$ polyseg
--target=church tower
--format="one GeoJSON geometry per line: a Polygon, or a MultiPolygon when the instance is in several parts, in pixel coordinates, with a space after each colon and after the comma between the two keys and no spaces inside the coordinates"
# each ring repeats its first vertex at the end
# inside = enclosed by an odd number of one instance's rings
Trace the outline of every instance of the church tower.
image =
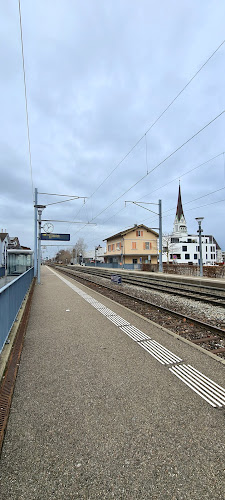
{"type": "Polygon", "coordinates": [[[187,227],[186,222],[183,211],[181,196],[181,194],[180,183],[179,185],[178,199],[177,206],[176,215],[175,217],[173,229],[173,235],[177,236],[186,236],[187,234],[187,227]]]}

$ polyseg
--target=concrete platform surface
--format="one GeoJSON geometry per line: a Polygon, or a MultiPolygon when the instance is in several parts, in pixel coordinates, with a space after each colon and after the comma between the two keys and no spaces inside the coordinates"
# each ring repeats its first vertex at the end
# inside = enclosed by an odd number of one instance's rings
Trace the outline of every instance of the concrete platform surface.
{"type": "Polygon", "coordinates": [[[162,364],[97,309],[94,299],[120,316],[121,320],[132,325],[211,379],[220,385],[225,386],[224,365],[191,346],[178,340],[159,327],[69,278],[60,278],[45,266],[42,270],[42,285],[36,285],[30,317],[0,464],[0,494],[2,499],[46,500],[55,499],[113,499],[218,500],[224,498],[225,485],[224,468],[225,445],[224,438],[224,409],[212,406],[171,372],[168,366],[162,364]],[[90,295],[90,304],[74,287],[90,295]]]}

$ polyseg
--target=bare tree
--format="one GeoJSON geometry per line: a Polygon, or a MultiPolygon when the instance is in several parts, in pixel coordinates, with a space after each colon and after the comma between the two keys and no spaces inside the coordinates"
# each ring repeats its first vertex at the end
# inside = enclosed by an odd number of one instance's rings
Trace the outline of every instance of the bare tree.
{"type": "Polygon", "coordinates": [[[71,252],[68,250],[60,250],[56,255],[55,259],[57,263],[70,264],[71,260],[71,252]]]}
{"type": "Polygon", "coordinates": [[[87,244],[85,243],[83,238],[79,238],[74,247],[73,248],[72,253],[73,259],[77,259],[81,254],[83,257],[86,247],[87,249],[87,244]]]}

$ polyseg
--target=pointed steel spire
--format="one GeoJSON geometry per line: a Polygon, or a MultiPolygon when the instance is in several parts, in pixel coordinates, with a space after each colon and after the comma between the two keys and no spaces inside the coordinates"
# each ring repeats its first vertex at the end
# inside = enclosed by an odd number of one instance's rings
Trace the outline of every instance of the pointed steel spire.
{"type": "Polygon", "coordinates": [[[178,221],[180,221],[182,214],[184,217],[184,214],[182,205],[181,194],[180,184],[179,182],[179,187],[178,198],[176,214],[178,221]]]}

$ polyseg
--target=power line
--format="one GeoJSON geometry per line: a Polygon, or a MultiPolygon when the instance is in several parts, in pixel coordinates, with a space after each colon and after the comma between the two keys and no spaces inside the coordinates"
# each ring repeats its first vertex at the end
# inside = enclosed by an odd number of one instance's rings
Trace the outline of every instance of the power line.
{"type": "MultiPolygon", "coordinates": [[[[161,186],[147,194],[141,197],[144,198],[148,196],[149,196],[160,189],[164,188],[165,187],[171,183],[179,179],[180,179],[186,175],[206,164],[215,159],[225,154],[223,152],[219,154],[200,164],[185,172],[181,175],[178,176],[167,183],[161,186]]],[[[140,201],[139,199],[138,201],[140,201]]]]}
{"type": "Polygon", "coordinates": [[[222,41],[222,42],[210,56],[199,69],[188,82],[176,96],[169,104],[164,110],[151,125],[142,136],[129,151],[122,159],[114,168],[111,172],[102,182],[97,188],[91,195],[90,197],[92,197],[98,190],[103,184],[114,172],[123,162],[130,154],[136,147],[146,136],[148,133],[168,110],[178,98],[190,84],[200,72],[206,65],[222,46],[225,42],[225,40],[222,41]]]}
{"type": "MultiPolygon", "coordinates": [[[[144,198],[159,190],[180,178],[197,169],[215,159],[225,154],[223,152],[219,154],[200,164],[187,171],[183,174],[173,179],[167,183],[159,187],[146,195],[142,196],[142,198],[144,198]]],[[[126,207],[124,207],[112,215],[107,219],[102,222],[106,223],[107,222],[126,209],[126,207]]],[[[139,199],[138,201],[140,201],[139,199]]]]}
{"type": "MultiPolygon", "coordinates": [[[[102,182],[90,196],[89,199],[91,199],[94,195],[100,188],[105,182],[115,171],[125,160],[138,145],[145,137],[146,143],[146,158],[147,174],[148,176],[148,171],[147,148],[147,140],[146,136],[148,133],[168,110],[184,91],[201,71],[225,43],[225,39],[222,42],[214,51],[202,65],[199,69],[187,83],[175,97],[168,105],[164,110],[156,119],[150,126],[142,136],[128,152],[120,161],[114,168],[110,173],[102,182]]],[[[82,209],[82,206],[81,209],[76,213],[75,218],[77,217],[82,209]]]]}
{"type": "Polygon", "coordinates": [[[24,87],[25,97],[26,117],[27,126],[28,142],[29,154],[30,172],[31,176],[32,192],[32,199],[34,195],[33,178],[32,166],[31,153],[30,136],[29,127],[28,108],[27,99],[26,80],[25,67],[24,52],[23,43],[23,39],[22,22],[21,11],[20,0],[18,0],[19,11],[20,29],[21,41],[22,57],[23,67],[24,87]]]}
{"type": "MultiPolygon", "coordinates": [[[[151,171],[146,174],[135,183],[114,201],[94,217],[92,218],[90,222],[94,220],[98,217],[114,204],[138,184],[145,178],[154,170],[155,170],[164,163],[183,147],[192,140],[204,130],[217,119],[222,116],[225,112],[225,110],[223,110],[223,111],[209,122],[186,141],[163,160],[154,167],[151,171]]],[[[84,229],[85,225],[84,227],[80,229],[80,230],[84,229]]],[[[74,235],[77,234],[76,232],[74,235]]]]}

